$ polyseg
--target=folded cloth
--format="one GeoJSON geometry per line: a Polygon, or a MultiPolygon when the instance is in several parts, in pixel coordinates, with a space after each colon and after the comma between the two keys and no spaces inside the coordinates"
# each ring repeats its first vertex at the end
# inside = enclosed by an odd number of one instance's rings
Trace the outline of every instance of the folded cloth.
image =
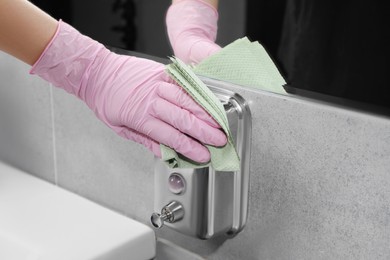
{"type": "Polygon", "coordinates": [[[219,100],[199,78],[194,73],[189,67],[177,58],[171,58],[172,64],[167,65],[167,71],[170,76],[200,105],[217,121],[224,131],[228,140],[226,145],[222,147],[206,146],[210,152],[211,160],[208,164],[199,164],[181,156],[168,146],[161,145],[161,150],[162,160],[166,162],[171,168],[199,168],[211,165],[214,170],[221,171],[235,171],[240,169],[240,162],[232,137],[224,108],[219,100]]]}
{"type": "Polygon", "coordinates": [[[220,51],[204,60],[192,69],[198,75],[234,83],[239,85],[256,88],[282,94],[287,94],[283,87],[286,83],[272,60],[261,44],[257,42],[250,42],[248,38],[244,37],[233,42],[222,49],[220,51]]]}

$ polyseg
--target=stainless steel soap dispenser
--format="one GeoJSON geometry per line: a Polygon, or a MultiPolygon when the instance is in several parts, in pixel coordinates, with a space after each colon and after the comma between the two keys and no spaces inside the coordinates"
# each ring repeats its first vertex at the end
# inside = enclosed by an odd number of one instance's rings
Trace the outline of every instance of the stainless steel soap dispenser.
{"type": "Polygon", "coordinates": [[[222,88],[223,82],[208,80],[203,80],[224,105],[232,134],[241,163],[239,171],[229,172],[216,171],[211,167],[196,169],[169,168],[159,159],[155,158],[155,183],[154,208],[155,212],[151,217],[151,223],[156,229],[166,226],[184,234],[202,239],[206,239],[225,234],[234,235],[241,231],[246,223],[248,207],[249,181],[249,167],[251,136],[251,115],[248,105],[244,99],[237,94],[222,88]]]}

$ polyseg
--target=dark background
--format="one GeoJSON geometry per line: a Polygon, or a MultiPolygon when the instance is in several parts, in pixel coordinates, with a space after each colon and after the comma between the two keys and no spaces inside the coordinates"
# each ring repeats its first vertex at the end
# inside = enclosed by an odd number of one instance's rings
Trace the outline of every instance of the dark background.
{"type": "MultiPolygon", "coordinates": [[[[286,43],[286,33],[282,34],[282,28],[294,29],[292,20],[301,28],[316,31],[295,17],[298,14],[286,12],[287,0],[247,0],[246,5],[236,0],[220,0],[218,42],[222,46],[246,35],[251,40],[258,40],[267,50],[288,82],[288,92],[362,109],[389,114],[390,102],[389,88],[386,77],[388,67],[386,57],[389,57],[387,48],[381,37],[374,38],[385,28],[381,15],[386,13],[381,11],[381,7],[373,4],[364,5],[365,1],[343,2],[325,1],[330,4],[324,6],[316,16],[321,16],[321,10],[331,12],[330,7],[340,11],[339,17],[335,14],[327,19],[322,19],[327,23],[316,27],[327,26],[324,31],[329,34],[309,36],[315,37],[319,58],[332,61],[337,65],[323,63],[324,67],[318,67],[306,74],[312,78],[301,78],[306,73],[301,73],[297,76],[290,74],[307,60],[313,59],[315,64],[319,64],[309,44],[301,46],[301,50],[293,48],[286,43]],[[353,65],[356,71],[352,78],[347,78],[343,70],[347,70],[353,65]],[[350,25],[352,32],[343,27],[349,20],[358,22],[350,25]],[[299,60],[292,60],[291,49],[298,54],[299,60]],[[336,78],[320,78],[324,71],[336,78]],[[339,60],[335,62],[331,56],[336,53],[339,60]],[[349,33],[347,45],[344,35],[349,33]],[[328,42],[329,37],[336,41],[328,42]],[[361,14],[361,10],[369,10],[361,14]],[[378,22],[383,27],[377,27],[378,22]]],[[[148,1],[118,0],[55,0],[33,0],[32,2],[56,18],[62,19],[72,25],[83,33],[108,46],[144,53],[163,58],[172,55],[165,29],[165,14],[171,0],[148,1]]],[[[305,1],[298,1],[303,11],[305,1]]],[[[310,9],[309,15],[316,12],[310,9]]],[[[301,17],[307,13],[302,12],[301,17]]]]}
{"type": "MultiPolygon", "coordinates": [[[[137,9],[137,4],[131,0],[111,0],[107,1],[109,4],[106,9],[102,11],[113,14],[113,17],[120,17],[121,21],[116,24],[112,24],[112,21],[104,21],[110,24],[111,33],[120,35],[120,41],[115,40],[108,35],[106,37],[96,34],[94,27],[83,26],[80,22],[77,16],[78,12],[75,8],[80,8],[83,4],[77,4],[77,7],[71,0],[58,0],[54,1],[48,0],[32,0],[32,2],[50,14],[57,19],[61,19],[83,31],[84,33],[105,44],[136,51],[137,31],[136,25],[137,9]]],[[[286,0],[274,0],[270,1],[254,0],[247,0],[246,15],[244,28],[245,34],[252,40],[259,40],[268,50],[272,56],[276,57],[276,54],[280,39],[280,34],[283,20],[285,4],[286,0]],[[262,14],[258,10],[266,10],[262,14]]],[[[86,16],[84,20],[95,19],[93,12],[98,12],[91,9],[86,16]]],[[[168,8],[170,1],[166,1],[165,7],[168,8]]],[[[161,11],[162,16],[157,18],[162,18],[166,11],[161,11]]],[[[102,20],[98,19],[94,22],[97,24],[102,20]]]]}

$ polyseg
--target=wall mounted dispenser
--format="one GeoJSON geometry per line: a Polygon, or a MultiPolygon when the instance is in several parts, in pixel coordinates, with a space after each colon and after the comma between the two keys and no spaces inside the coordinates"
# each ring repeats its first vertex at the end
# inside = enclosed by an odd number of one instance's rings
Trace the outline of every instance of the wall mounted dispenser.
{"type": "Polygon", "coordinates": [[[212,80],[202,79],[205,83],[221,101],[224,106],[241,164],[239,172],[216,171],[210,167],[195,169],[172,169],[168,167],[159,159],[155,159],[155,196],[154,208],[156,212],[152,214],[151,221],[154,227],[159,228],[167,226],[181,233],[204,239],[209,239],[222,234],[234,235],[241,231],[246,223],[248,206],[249,182],[249,170],[251,127],[251,114],[247,103],[242,97],[221,87],[225,83],[212,80]]]}

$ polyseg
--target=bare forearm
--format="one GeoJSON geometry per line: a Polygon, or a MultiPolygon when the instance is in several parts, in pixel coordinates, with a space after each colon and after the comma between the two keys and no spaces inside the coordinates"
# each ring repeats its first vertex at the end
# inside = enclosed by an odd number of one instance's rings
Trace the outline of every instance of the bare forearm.
{"type": "MultiPolygon", "coordinates": [[[[218,7],[218,0],[201,0],[203,1],[210,4],[217,9],[218,7]]],[[[175,3],[180,1],[182,0],[172,0],[172,3],[175,3]]]]}
{"type": "Polygon", "coordinates": [[[6,52],[15,57],[31,65],[37,60],[56,31],[57,25],[57,21],[41,10],[26,0],[0,0],[0,50],[6,52]]]}

